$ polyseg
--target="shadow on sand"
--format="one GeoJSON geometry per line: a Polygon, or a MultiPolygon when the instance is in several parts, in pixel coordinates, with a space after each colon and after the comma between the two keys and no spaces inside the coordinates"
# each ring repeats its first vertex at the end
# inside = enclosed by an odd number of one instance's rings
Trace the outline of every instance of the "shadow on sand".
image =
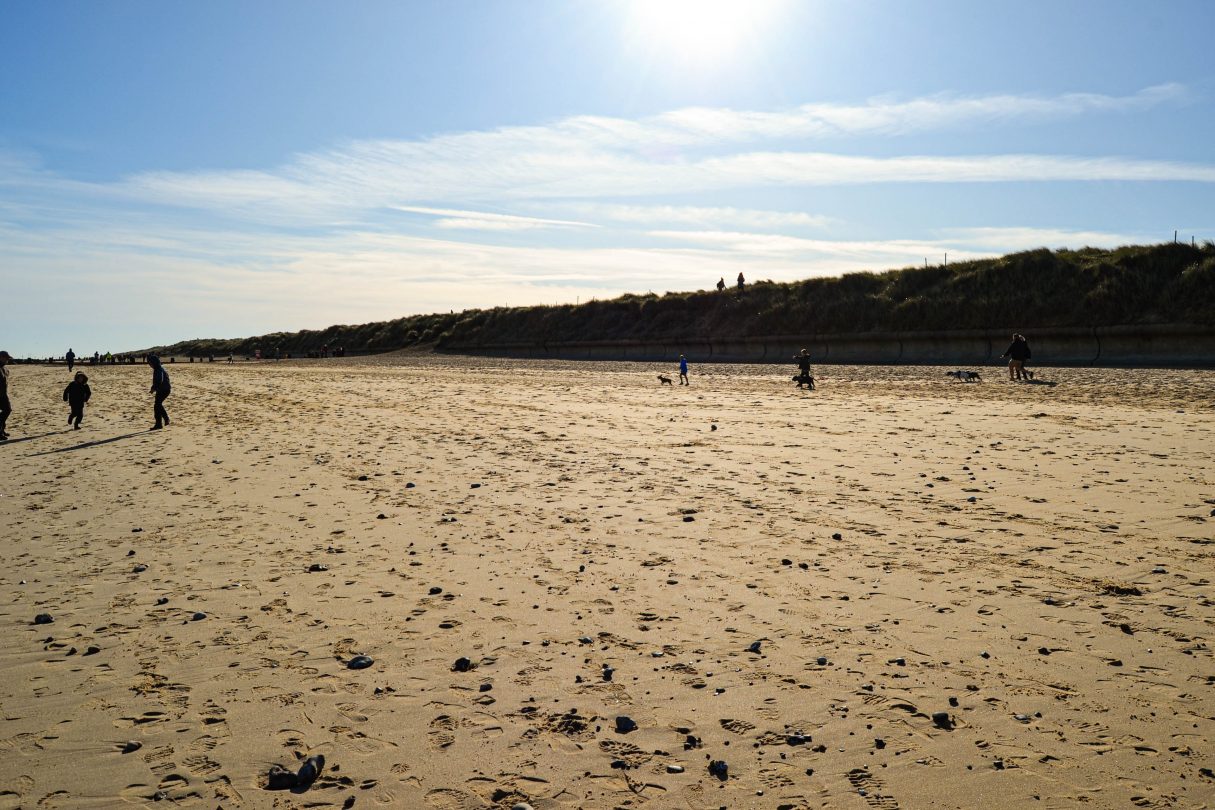
{"type": "Polygon", "coordinates": [[[28,458],[79,450],[111,443],[143,435],[152,432],[151,430],[143,430],[132,433],[94,441],[87,442],[67,447],[30,454],[26,456],[28,458]]]}
{"type": "Polygon", "coordinates": [[[68,430],[56,430],[33,436],[28,436],[0,441],[0,446],[9,445],[41,439],[50,436],[58,435],[72,431],[68,430]]]}

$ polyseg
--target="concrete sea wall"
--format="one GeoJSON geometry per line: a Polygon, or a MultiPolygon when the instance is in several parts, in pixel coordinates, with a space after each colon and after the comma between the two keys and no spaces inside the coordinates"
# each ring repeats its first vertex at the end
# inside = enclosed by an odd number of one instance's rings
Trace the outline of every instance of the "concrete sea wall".
{"type": "Polygon", "coordinates": [[[673,361],[682,353],[695,362],[787,362],[804,347],[818,364],[936,364],[977,365],[994,363],[1007,346],[1013,331],[1021,331],[1031,343],[1034,364],[1053,366],[1112,366],[1215,367],[1215,325],[1132,325],[1106,327],[1031,328],[940,332],[884,332],[705,338],[653,341],[578,341],[499,343],[451,343],[442,348],[447,352],[509,357],[593,360],[673,361]]]}

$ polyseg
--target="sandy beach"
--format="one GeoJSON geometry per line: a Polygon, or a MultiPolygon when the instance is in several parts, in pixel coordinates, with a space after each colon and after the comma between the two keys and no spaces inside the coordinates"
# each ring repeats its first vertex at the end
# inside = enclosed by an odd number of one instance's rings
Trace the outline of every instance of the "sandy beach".
{"type": "Polygon", "coordinates": [[[66,429],[65,368],[12,367],[10,442],[1,445],[0,519],[0,808],[198,807],[605,808],[1198,808],[1215,806],[1215,673],[1210,638],[1215,629],[1215,371],[1038,369],[1038,384],[1010,384],[1002,367],[983,368],[984,383],[955,383],[936,367],[818,367],[819,390],[801,393],[790,382],[793,366],[692,366],[691,387],[658,385],[656,364],[521,362],[408,355],[334,361],[172,365],[171,428],[153,433],[147,367],[85,367],[94,393],[80,432],[66,429]],[[320,777],[295,789],[267,790],[272,764],[294,771],[313,753],[326,757],[320,777]]]}

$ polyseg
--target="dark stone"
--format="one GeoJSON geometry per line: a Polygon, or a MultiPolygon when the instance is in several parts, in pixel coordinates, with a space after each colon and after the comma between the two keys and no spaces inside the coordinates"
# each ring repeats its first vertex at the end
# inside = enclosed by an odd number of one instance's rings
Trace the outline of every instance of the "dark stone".
{"type": "Polygon", "coordinates": [[[297,785],[298,781],[297,774],[286,769],[278,765],[273,765],[269,770],[267,777],[267,784],[266,789],[271,790],[285,790],[293,788],[297,785]]]}
{"type": "Polygon", "coordinates": [[[325,764],[325,757],[321,754],[317,754],[306,758],[297,775],[298,784],[302,786],[308,785],[316,779],[324,768],[325,764]]]}
{"type": "Polygon", "coordinates": [[[355,656],[347,662],[347,669],[358,670],[365,669],[370,667],[374,664],[374,660],[368,656],[364,655],[355,656]]]}
{"type": "Polygon", "coordinates": [[[723,760],[711,760],[708,766],[708,770],[709,774],[724,782],[728,779],[728,764],[723,760]]]}
{"type": "Polygon", "coordinates": [[[468,672],[472,667],[472,663],[470,659],[466,657],[461,657],[456,660],[451,667],[452,671],[459,672],[468,672]]]}
{"type": "Polygon", "coordinates": [[[53,623],[54,619],[49,613],[41,613],[34,616],[33,624],[38,625],[53,623]]]}
{"type": "Polygon", "coordinates": [[[637,729],[637,724],[633,719],[625,715],[615,717],[615,728],[618,734],[626,734],[637,729]]]}
{"type": "Polygon", "coordinates": [[[953,728],[953,722],[948,712],[942,712],[936,712],[931,715],[932,722],[938,727],[943,729],[950,730],[953,728]]]}

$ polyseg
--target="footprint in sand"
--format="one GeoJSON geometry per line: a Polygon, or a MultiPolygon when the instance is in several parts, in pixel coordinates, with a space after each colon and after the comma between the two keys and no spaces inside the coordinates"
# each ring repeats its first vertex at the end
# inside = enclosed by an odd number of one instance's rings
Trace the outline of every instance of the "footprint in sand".
{"type": "Polygon", "coordinates": [[[900,805],[893,797],[880,795],[880,791],[884,789],[884,783],[879,779],[875,777],[866,769],[858,768],[850,771],[847,775],[848,781],[859,791],[864,791],[864,799],[869,806],[881,810],[899,810],[900,805]]]}
{"type": "Polygon", "coordinates": [[[487,807],[483,800],[473,794],[453,789],[442,788],[429,791],[425,796],[427,803],[438,810],[476,810],[487,807]]]}
{"type": "Polygon", "coordinates": [[[440,749],[448,747],[456,741],[454,732],[458,727],[457,721],[446,715],[440,715],[432,720],[429,724],[428,741],[433,748],[440,749]]]}

